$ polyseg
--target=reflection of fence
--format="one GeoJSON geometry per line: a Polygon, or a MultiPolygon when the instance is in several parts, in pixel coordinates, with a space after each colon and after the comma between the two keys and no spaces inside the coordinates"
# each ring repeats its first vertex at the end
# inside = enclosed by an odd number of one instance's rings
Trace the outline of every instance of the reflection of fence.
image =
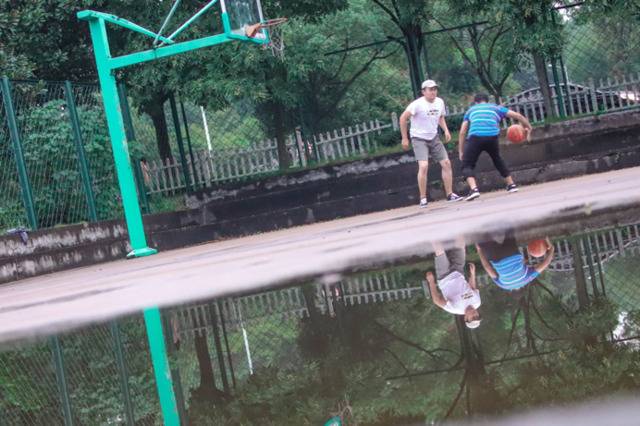
{"type": "MultiPolygon", "coordinates": [[[[191,185],[195,187],[209,186],[214,183],[249,177],[279,170],[277,142],[274,138],[253,142],[247,146],[207,150],[196,152],[192,161],[188,155],[185,160],[191,185]]],[[[397,115],[393,112],[390,123],[383,123],[378,120],[360,123],[348,127],[318,134],[305,139],[299,131],[287,138],[286,145],[294,167],[304,167],[307,163],[307,158],[314,158],[322,162],[363,156],[378,149],[379,145],[376,139],[386,129],[398,130],[397,115]]],[[[148,194],[173,194],[186,188],[182,162],[177,158],[149,162],[150,180],[148,194]]]]}
{"type": "Polygon", "coordinates": [[[143,321],[139,317],[86,328],[76,332],[50,338],[43,342],[31,343],[26,346],[2,349],[0,355],[0,423],[9,425],[114,424],[157,424],[159,417],[155,386],[143,321]]]}
{"type": "MultiPolygon", "coordinates": [[[[323,314],[332,314],[334,303],[342,303],[351,306],[409,299],[416,296],[423,296],[428,292],[423,283],[419,285],[402,279],[398,272],[394,270],[380,273],[349,277],[339,283],[330,285],[317,283],[313,285],[313,296],[316,309],[323,314]]],[[[283,318],[295,317],[300,318],[309,317],[309,311],[307,302],[300,287],[292,287],[287,289],[272,291],[233,298],[223,307],[214,307],[219,315],[221,310],[226,322],[231,325],[246,321],[279,314],[283,318]]],[[[211,305],[206,304],[194,304],[176,309],[177,328],[181,334],[201,330],[211,325],[212,321],[211,305]]]]}
{"type": "MultiPolygon", "coordinates": [[[[638,224],[610,230],[598,232],[577,240],[580,245],[580,252],[583,253],[583,264],[585,268],[590,264],[594,264],[598,263],[603,264],[617,256],[634,255],[640,254],[640,231],[638,224]]],[[[549,268],[549,270],[560,272],[574,270],[573,252],[570,244],[568,240],[559,240],[554,243],[555,248],[554,259],[549,268]]],[[[536,264],[542,260],[528,255],[529,263],[536,264]]]]}

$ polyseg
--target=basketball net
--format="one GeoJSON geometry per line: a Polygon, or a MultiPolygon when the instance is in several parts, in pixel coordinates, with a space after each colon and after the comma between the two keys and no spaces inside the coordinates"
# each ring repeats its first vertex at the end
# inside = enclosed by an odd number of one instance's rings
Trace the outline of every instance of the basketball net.
{"type": "Polygon", "coordinates": [[[275,19],[271,19],[264,22],[254,24],[245,27],[245,34],[251,38],[258,38],[262,35],[261,30],[268,30],[270,42],[264,45],[264,49],[270,49],[274,57],[281,60],[284,58],[285,45],[281,26],[288,21],[287,18],[277,18],[275,19]]]}

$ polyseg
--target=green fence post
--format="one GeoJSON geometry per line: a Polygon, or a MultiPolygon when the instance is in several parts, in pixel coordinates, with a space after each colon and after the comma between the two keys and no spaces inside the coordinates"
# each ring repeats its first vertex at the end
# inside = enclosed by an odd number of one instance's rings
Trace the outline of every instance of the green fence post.
{"type": "Polygon", "coordinates": [[[65,96],[70,118],[78,162],[87,204],[89,221],[94,222],[98,221],[95,200],[89,168],[85,153],[79,118],[77,111],[71,84],[67,79],[64,84],[65,96]]]}
{"type": "Polygon", "coordinates": [[[187,145],[191,162],[191,172],[193,177],[194,187],[197,187],[197,176],[195,166],[195,158],[193,152],[188,123],[183,101],[181,99],[180,103],[182,116],[185,130],[185,134],[187,141],[187,145]]]}
{"type": "Polygon", "coordinates": [[[130,426],[134,426],[135,420],[128,382],[128,373],[123,353],[123,346],[118,324],[114,319],[109,325],[112,336],[118,369],[126,417],[126,424],[130,426]]]}
{"type": "Polygon", "coordinates": [[[129,142],[137,140],[136,139],[134,128],[127,95],[126,90],[126,85],[122,82],[118,82],[118,95],[121,108],[124,125],[125,129],[125,133],[126,137],[129,142]]]}
{"type": "Polygon", "coordinates": [[[28,223],[32,230],[38,229],[38,224],[30,181],[28,175],[19,134],[17,122],[11,94],[11,86],[8,78],[5,75],[2,79],[2,93],[10,136],[13,146],[14,156],[16,163],[23,201],[26,209],[28,223]]]}
{"type": "Polygon", "coordinates": [[[176,396],[173,387],[171,372],[167,355],[162,324],[159,308],[151,308],[144,311],[144,317],[146,326],[149,345],[159,397],[161,409],[163,414],[164,422],[165,426],[175,426],[180,425],[176,396]]]}
{"type": "Polygon", "coordinates": [[[566,117],[566,111],[561,86],[557,69],[557,60],[554,58],[552,61],[552,71],[554,82],[556,94],[556,99],[558,103],[560,116],[562,118],[566,117]]]}
{"type": "Polygon", "coordinates": [[[57,336],[50,337],[50,344],[53,356],[53,360],[57,383],[60,394],[65,425],[73,425],[73,420],[70,402],[65,369],[63,354],[60,342],[57,336]]]}
{"type": "Polygon", "coordinates": [[[173,119],[176,136],[182,167],[183,174],[185,181],[185,185],[187,192],[192,192],[191,184],[187,164],[182,136],[181,126],[177,110],[175,98],[173,93],[169,98],[172,117],[173,119]]]}
{"type": "Polygon", "coordinates": [[[134,159],[133,164],[134,172],[134,176],[138,190],[139,200],[140,198],[142,211],[145,215],[146,214],[150,213],[150,208],[146,191],[146,187],[143,174],[140,163],[140,159],[134,159]]]}

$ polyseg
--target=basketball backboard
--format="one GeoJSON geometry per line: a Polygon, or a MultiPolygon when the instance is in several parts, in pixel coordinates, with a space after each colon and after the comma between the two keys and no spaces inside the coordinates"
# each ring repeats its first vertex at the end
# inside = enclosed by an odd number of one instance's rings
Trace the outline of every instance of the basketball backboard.
{"type": "MultiPolygon", "coordinates": [[[[229,18],[230,30],[233,35],[237,36],[246,37],[247,28],[252,25],[259,23],[264,22],[264,17],[260,0],[221,0],[222,13],[227,13],[229,18]]],[[[264,40],[268,37],[264,31],[260,31],[254,38],[260,40],[264,40]]]]}

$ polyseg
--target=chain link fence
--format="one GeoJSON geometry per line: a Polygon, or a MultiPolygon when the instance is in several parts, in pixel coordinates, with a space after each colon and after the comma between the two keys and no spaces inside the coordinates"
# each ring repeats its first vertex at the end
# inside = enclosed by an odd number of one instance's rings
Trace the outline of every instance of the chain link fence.
{"type": "Polygon", "coordinates": [[[129,424],[153,425],[161,423],[153,373],[143,319],[134,317],[103,325],[98,325],[63,335],[52,337],[41,343],[23,343],[16,347],[3,348],[0,354],[0,410],[4,425],[129,424]]]}
{"type": "MultiPolygon", "coordinates": [[[[132,123],[127,125],[130,152],[143,208],[146,213],[184,208],[183,193],[329,164],[400,151],[398,116],[414,98],[407,56],[399,37],[375,42],[387,28],[378,21],[360,22],[358,16],[347,10],[334,19],[302,24],[293,22],[282,28],[290,48],[282,64],[264,63],[291,74],[283,81],[275,74],[269,82],[275,92],[284,83],[288,91],[275,97],[250,96],[239,88],[228,88],[208,105],[199,105],[189,87],[165,99],[161,105],[137,105],[136,100],[122,92],[123,110],[132,123]],[[338,24],[345,30],[360,28],[347,41],[332,37],[338,24]],[[306,70],[303,78],[297,74],[299,66],[306,70]],[[309,56],[309,47],[314,47],[314,57],[309,56]]],[[[440,85],[440,95],[447,103],[449,128],[456,132],[475,92],[488,92],[537,123],[638,107],[640,95],[640,30],[621,10],[617,15],[594,17],[577,7],[554,12],[555,19],[562,20],[564,45],[557,58],[545,58],[552,100],[549,108],[545,105],[530,55],[514,50],[512,29],[482,22],[446,28],[446,22],[430,23],[423,35],[424,47],[417,57],[425,78],[434,78],[440,85]]],[[[15,82],[2,87],[0,150],[2,201],[0,208],[0,230],[18,227],[42,228],[94,220],[93,209],[98,220],[121,217],[122,211],[98,86],[74,83],[68,90],[63,82],[15,82]],[[77,119],[72,118],[67,90],[74,101],[77,119]]]]}

